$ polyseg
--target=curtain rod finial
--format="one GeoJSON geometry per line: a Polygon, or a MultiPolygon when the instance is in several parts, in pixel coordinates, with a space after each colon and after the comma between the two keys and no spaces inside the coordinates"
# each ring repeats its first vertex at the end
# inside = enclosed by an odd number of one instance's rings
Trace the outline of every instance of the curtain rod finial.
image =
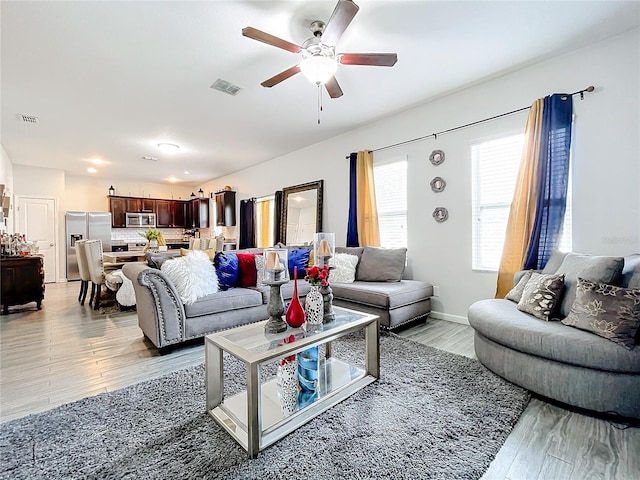
{"type": "Polygon", "coordinates": [[[595,89],[595,87],[593,86],[589,86],[584,90],[587,92],[593,92],[595,89]]]}

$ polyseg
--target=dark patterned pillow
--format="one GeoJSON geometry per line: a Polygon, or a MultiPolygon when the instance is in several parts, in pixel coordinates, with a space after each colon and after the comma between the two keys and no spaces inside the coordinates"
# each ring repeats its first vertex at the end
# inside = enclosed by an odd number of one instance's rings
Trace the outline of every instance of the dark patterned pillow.
{"type": "Polygon", "coordinates": [[[518,303],[521,300],[524,289],[530,278],[533,272],[531,271],[526,271],[523,275],[519,281],[514,287],[514,288],[509,291],[505,297],[505,299],[518,303]]]}
{"type": "Polygon", "coordinates": [[[576,297],[569,314],[562,322],[563,324],[591,332],[608,339],[623,346],[628,349],[632,349],[635,342],[634,338],[640,326],[640,288],[624,288],[578,278],[577,283],[576,297]]]}
{"type": "Polygon", "coordinates": [[[543,320],[548,321],[550,317],[554,312],[556,306],[561,298],[562,292],[564,285],[564,275],[532,273],[531,277],[526,284],[521,298],[517,305],[517,309],[543,320]]]}

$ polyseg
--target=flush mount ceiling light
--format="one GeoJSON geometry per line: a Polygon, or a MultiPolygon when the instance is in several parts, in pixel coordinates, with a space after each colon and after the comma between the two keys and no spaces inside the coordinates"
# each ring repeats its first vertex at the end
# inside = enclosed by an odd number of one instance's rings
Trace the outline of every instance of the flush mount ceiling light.
{"type": "Polygon", "coordinates": [[[162,142],[157,144],[158,148],[159,148],[163,151],[170,153],[176,152],[180,147],[176,144],[164,142],[162,142]]]}
{"type": "Polygon", "coordinates": [[[87,172],[92,173],[97,173],[97,169],[93,168],[94,167],[89,167],[88,169],[87,167],[87,172]]]}

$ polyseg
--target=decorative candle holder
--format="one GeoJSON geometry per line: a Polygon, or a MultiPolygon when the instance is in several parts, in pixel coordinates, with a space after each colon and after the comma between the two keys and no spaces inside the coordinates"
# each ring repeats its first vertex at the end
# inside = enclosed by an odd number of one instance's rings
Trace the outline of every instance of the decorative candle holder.
{"type": "Polygon", "coordinates": [[[332,303],[333,295],[330,283],[330,270],[335,267],[334,256],[335,258],[335,233],[317,232],[314,237],[314,265],[321,267],[329,265],[329,275],[327,278],[327,285],[320,288],[320,292],[323,296],[324,312],[323,319],[323,323],[328,323],[335,320],[335,314],[332,303]]]}
{"type": "Polygon", "coordinates": [[[287,325],[283,318],[285,312],[283,299],[281,291],[281,285],[289,282],[286,274],[288,266],[288,251],[285,249],[269,248],[264,250],[265,261],[264,278],[263,283],[270,286],[270,295],[267,310],[270,316],[264,330],[268,333],[279,333],[287,330],[287,325]]]}

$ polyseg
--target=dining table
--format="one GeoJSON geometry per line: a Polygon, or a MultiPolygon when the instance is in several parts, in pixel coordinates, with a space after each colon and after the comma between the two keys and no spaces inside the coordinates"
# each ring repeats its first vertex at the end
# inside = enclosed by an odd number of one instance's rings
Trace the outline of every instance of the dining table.
{"type": "Polygon", "coordinates": [[[103,261],[110,263],[121,263],[126,262],[145,261],[145,251],[140,250],[138,251],[112,252],[103,252],[103,261]]]}

